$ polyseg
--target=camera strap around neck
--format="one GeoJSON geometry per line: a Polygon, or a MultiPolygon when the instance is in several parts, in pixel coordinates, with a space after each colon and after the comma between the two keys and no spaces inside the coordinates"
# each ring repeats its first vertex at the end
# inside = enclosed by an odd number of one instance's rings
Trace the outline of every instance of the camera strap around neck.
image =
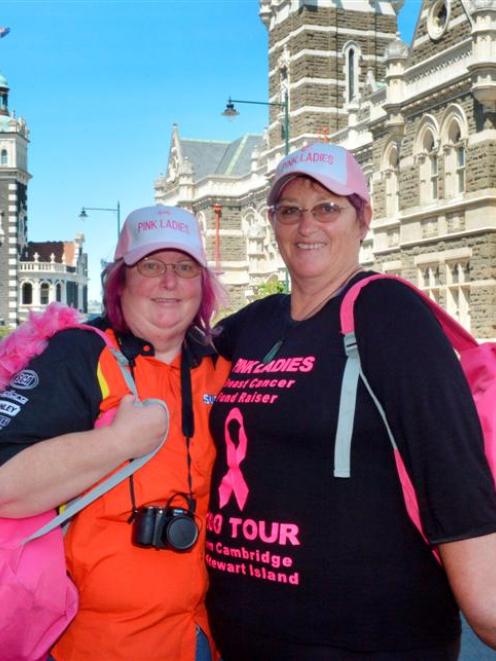
{"type": "MultiPolygon", "coordinates": [[[[185,342],[182,348],[180,363],[181,416],[181,427],[186,446],[187,472],[188,491],[187,494],[178,493],[177,495],[182,495],[187,501],[190,511],[194,514],[196,507],[196,502],[193,493],[191,464],[192,466],[190,447],[195,428],[192,395],[191,370],[189,353],[185,342]]],[[[132,512],[128,522],[133,522],[134,517],[138,510],[136,503],[136,499],[133,476],[132,473],[129,477],[130,494],[132,506],[132,512]]],[[[129,367],[134,383],[134,361],[129,361],[129,367]]]]}

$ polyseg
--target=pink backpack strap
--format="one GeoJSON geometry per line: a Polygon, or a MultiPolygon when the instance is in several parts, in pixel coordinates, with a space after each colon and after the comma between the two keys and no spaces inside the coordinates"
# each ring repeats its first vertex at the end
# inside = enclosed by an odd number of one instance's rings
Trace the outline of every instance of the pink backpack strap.
{"type": "MultiPolygon", "coordinates": [[[[105,332],[98,328],[87,324],[74,322],[74,323],[66,325],[54,332],[59,332],[62,330],[77,329],[90,331],[99,335],[109,349],[119,365],[123,377],[131,393],[135,395],[136,398],[139,398],[134,380],[129,369],[129,362],[122,352],[105,332]]],[[[108,411],[99,418],[100,424],[97,426],[101,426],[102,418],[106,423],[115,413],[115,411],[108,411]]]]}
{"type": "Polygon", "coordinates": [[[98,328],[87,324],[79,323],[72,326],[68,326],[67,329],[78,329],[91,331],[99,335],[105,343],[109,348],[114,348],[114,344],[110,338],[105,332],[98,328]]]}
{"type": "Polygon", "coordinates": [[[439,305],[410,282],[398,276],[382,274],[375,274],[375,275],[362,279],[352,286],[345,295],[340,308],[340,314],[341,332],[345,335],[355,330],[354,311],[355,302],[363,288],[371,282],[378,280],[393,280],[399,282],[413,290],[430,308],[440,323],[444,331],[455,350],[460,353],[475,346],[479,345],[473,336],[467,331],[439,305]]]}
{"type": "MultiPolygon", "coordinates": [[[[334,477],[349,477],[351,473],[350,459],[351,453],[351,442],[355,412],[358,380],[362,381],[369,393],[383,421],[393,449],[396,467],[401,486],[406,509],[411,520],[425,541],[428,542],[422,525],[418,501],[414,487],[398,448],[384,409],[371,387],[362,369],[355,333],[354,307],[355,302],[363,288],[371,282],[381,279],[396,280],[416,292],[428,305],[440,323],[442,328],[452,345],[459,353],[468,357],[473,354],[467,350],[479,347],[477,341],[455,320],[440,306],[409,282],[397,276],[377,274],[363,279],[351,287],[345,295],[340,308],[340,318],[341,332],[344,336],[344,345],[347,358],[343,377],[335,442],[334,477]]],[[[436,548],[431,549],[439,563],[440,557],[436,548]]]]}

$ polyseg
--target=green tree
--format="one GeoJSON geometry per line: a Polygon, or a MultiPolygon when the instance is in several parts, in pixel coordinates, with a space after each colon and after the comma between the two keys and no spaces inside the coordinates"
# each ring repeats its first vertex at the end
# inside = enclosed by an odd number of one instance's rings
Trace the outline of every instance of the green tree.
{"type": "Polygon", "coordinates": [[[273,294],[280,293],[284,293],[285,289],[284,283],[274,278],[273,278],[262,284],[257,286],[256,291],[255,299],[260,299],[273,294]]]}

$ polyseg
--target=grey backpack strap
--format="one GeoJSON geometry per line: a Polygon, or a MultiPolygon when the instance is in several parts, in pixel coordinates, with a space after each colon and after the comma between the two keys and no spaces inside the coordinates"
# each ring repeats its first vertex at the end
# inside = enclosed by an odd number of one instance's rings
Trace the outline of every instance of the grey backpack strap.
{"type": "MultiPolygon", "coordinates": [[[[82,496],[72,501],[63,511],[42,527],[21,542],[23,544],[40,537],[66,522],[91,503],[138,470],[157,454],[165,442],[168,434],[170,415],[165,401],[152,398],[142,402],[136,401],[135,406],[146,406],[158,404],[163,408],[166,414],[166,430],[162,442],[151,452],[132,460],[82,496]]],[[[137,389],[129,369],[129,362],[119,349],[109,347],[117,361],[127,385],[133,394],[138,397],[137,389]]]]}
{"type": "Polygon", "coordinates": [[[334,462],[334,468],[333,473],[334,477],[349,478],[351,474],[351,445],[356,408],[358,384],[359,378],[363,382],[375,406],[383,421],[391,443],[394,449],[398,448],[384,409],[374,392],[362,370],[355,334],[351,332],[344,335],[344,346],[347,357],[342,381],[335,443],[334,462]]]}
{"type": "Polygon", "coordinates": [[[350,478],[351,445],[354,423],[358,385],[361,369],[355,333],[349,333],[344,336],[344,347],[347,358],[342,380],[339,404],[338,420],[335,440],[334,463],[333,476],[341,478],[350,478]]]}
{"type": "Polygon", "coordinates": [[[366,377],[362,370],[360,368],[360,377],[366,387],[369,394],[372,400],[375,405],[377,410],[381,417],[385,426],[387,433],[393,449],[397,450],[397,445],[392,431],[387,418],[386,413],[382,405],[379,400],[375,394],[366,377]]]}
{"type": "MultiPolygon", "coordinates": [[[[138,397],[137,389],[129,367],[129,361],[121,351],[113,346],[109,346],[109,349],[114,357],[115,357],[121,371],[121,373],[129,389],[134,396],[138,397]]],[[[159,399],[154,401],[160,401],[159,399]]]]}
{"type": "MultiPolygon", "coordinates": [[[[22,541],[23,544],[42,536],[63,524],[78,513],[84,508],[106,493],[115,486],[127,478],[153,458],[164,444],[167,436],[166,432],[162,441],[159,446],[149,453],[141,457],[132,460],[81,497],[73,501],[58,515],[37,531],[22,541]]],[[[169,414],[166,404],[161,400],[150,399],[144,401],[141,405],[159,404],[163,407],[167,415],[167,430],[169,426],[169,414]]]]}

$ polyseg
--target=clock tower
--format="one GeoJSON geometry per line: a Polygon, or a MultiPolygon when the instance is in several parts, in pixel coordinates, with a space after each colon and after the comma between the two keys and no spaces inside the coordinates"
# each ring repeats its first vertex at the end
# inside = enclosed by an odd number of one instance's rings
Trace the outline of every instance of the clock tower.
{"type": "Polygon", "coordinates": [[[6,78],[0,74],[0,327],[14,327],[19,321],[19,292],[18,281],[19,261],[21,252],[27,241],[27,187],[30,177],[27,168],[28,137],[29,133],[25,121],[9,111],[8,104],[9,87],[6,78]]]}
{"type": "MultiPolygon", "coordinates": [[[[397,30],[397,13],[402,3],[397,0],[260,0],[260,16],[269,33],[269,102],[283,105],[286,94],[289,102],[289,125],[290,151],[329,136],[334,141],[339,141],[336,134],[358,120],[359,102],[376,89],[384,79],[385,72],[384,55],[386,47],[394,40],[397,30]]],[[[282,112],[279,105],[271,106],[269,132],[269,153],[273,158],[282,155],[284,149],[282,112]]]]}

